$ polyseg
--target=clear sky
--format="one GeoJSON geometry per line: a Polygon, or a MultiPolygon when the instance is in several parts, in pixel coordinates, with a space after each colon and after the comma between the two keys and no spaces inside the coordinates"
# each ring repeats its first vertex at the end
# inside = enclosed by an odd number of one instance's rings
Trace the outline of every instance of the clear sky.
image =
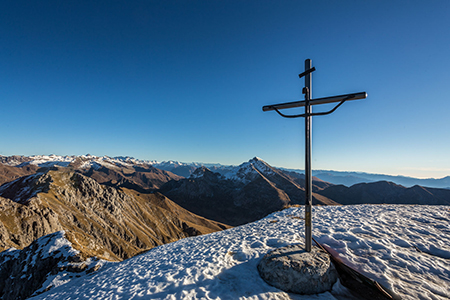
{"type": "MultiPolygon", "coordinates": [[[[275,167],[304,168],[304,119],[283,119],[274,112],[262,112],[262,105],[303,100],[301,92],[304,82],[297,77],[304,69],[304,59],[311,58],[316,69],[313,75],[313,98],[364,91],[369,95],[367,99],[346,103],[331,115],[315,117],[313,121],[313,168],[369,172],[420,177],[442,177],[450,174],[450,1],[336,1],[192,0],[166,1],[0,1],[0,155],[34,155],[38,154],[132,156],[140,159],[231,164],[237,165],[257,155],[275,167]]],[[[327,110],[327,107],[314,107],[314,111],[327,110]]],[[[301,113],[303,109],[293,109],[290,113],[301,113]]]]}

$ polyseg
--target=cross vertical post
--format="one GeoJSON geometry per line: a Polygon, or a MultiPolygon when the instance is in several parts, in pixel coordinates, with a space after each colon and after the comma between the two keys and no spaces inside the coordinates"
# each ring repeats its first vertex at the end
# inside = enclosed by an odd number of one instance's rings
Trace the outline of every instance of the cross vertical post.
{"type": "Polygon", "coordinates": [[[305,228],[305,249],[307,252],[311,252],[312,240],[312,178],[311,171],[312,173],[311,162],[311,131],[312,127],[311,108],[310,100],[312,95],[312,72],[308,72],[312,68],[312,61],[309,59],[305,59],[305,72],[307,72],[305,76],[305,88],[304,92],[305,96],[305,161],[305,228]]]}
{"type": "Polygon", "coordinates": [[[365,99],[368,93],[364,92],[327,97],[323,98],[312,99],[312,72],[315,71],[315,67],[312,67],[312,61],[309,59],[305,59],[305,71],[299,75],[299,78],[305,77],[305,86],[302,93],[305,94],[305,100],[263,106],[263,111],[275,111],[284,118],[292,118],[305,117],[305,204],[305,248],[306,252],[311,252],[312,244],[312,179],[311,156],[311,138],[312,116],[320,116],[327,115],[332,113],[345,102],[351,100],[365,99]],[[313,105],[327,104],[328,103],[338,103],[334,108],[329,111],[323,112],[313,113],[311,107],[313,105]],[[287,115],[280,112],[283,109],[296,108],[299,107],[305,107],[305,111],[303,114],[291,115],[287,115]]]}

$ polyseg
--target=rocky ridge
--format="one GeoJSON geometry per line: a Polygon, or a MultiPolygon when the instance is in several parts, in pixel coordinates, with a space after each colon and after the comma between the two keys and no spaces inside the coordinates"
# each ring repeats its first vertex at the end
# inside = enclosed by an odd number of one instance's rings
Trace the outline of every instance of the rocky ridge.
{"type": "Polygon", "coordinates": [[[144,250],[185,237],[221,230],[227,227],[217,222],[212,222],[189,212],[183,209],[164,196],[158,193],[142,193],[132,190],[101,185],[96,181],[81,174],[65,169],[60,169],[21,178],[9,184],[10,188],[0,191],[0,251],[11,247],[22,248],[41,236],[60,230],[66,230],[66,236],[73,243],[75,248],[88,257],[95,256],[111,260],[121,260],[132,256],[144,250]],[[10,192],[14,186],[14,192],[10,192]]]}

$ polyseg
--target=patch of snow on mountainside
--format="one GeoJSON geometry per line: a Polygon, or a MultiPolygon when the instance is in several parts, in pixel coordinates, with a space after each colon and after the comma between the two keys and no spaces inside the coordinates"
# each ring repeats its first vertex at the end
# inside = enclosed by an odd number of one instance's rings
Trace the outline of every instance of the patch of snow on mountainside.
{"type": "MultiPolygon", "coordinates": [[[[183,299],[345,299],[349,292],[338,281],[330,292],[314,295],[302,295],[288,294],[264,282],[259,275],[257,265],[264,255],[273,249],[294,244],[304,244],[304,208],[291,208],[270,215],[259,221],[212,234],[189,238],[155,248],[145,253],[119,263],[106,263],[100,271],[91,275],[72,279],[63,285],[37,296],[34,299],[183,299]]],[[[313,235],[319,242],[336,250],[344,261],[350,262],[364,273],[404,299],[449,299],[450,265],[450,211],[448,206],[421,206],[393,205],[356,205],[352,206],[322,206],[313,208],[313,235]]]]}
{"type": "Polygon", "coordinates": [[[39,244],[38,251],[41,255],[41,259],[44,259],[50,256],[55,257],[67,257],[75,255],[80,252],[72,248],[72,244],[65,238],[65,231],[60,231],[52,234],[39,239],[40,243],[39,244]]]}
{"type": "Polygon", "coordinates": [[[23,204],[28,200],[44,190],[46,186],[46,180],[44,173],[37,173],[27,176],[21,177],[11,182],[6,183],[0,186],[0,196],[2,196],[23,204]]]}

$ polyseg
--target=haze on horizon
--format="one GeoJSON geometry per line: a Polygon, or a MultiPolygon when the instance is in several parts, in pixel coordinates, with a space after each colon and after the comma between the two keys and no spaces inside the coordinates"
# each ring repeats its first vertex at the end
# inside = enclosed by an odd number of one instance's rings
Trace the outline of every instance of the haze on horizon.
{"type": "Polygon", "coordinates": [[[369,94],[367,99],[346,103],[331,115],[313,118],[313,169],[352,171],[426,178],[440,178],[450,175],[450,140],[446,137],[450,131],[449,112],[450,50],[450,3],[446,1],[420,2],[391,2],[321,1],[306,3],[295,1],[201,1],[191,2],[170,0],[166,1],[121,1],[35,2],[17,1],[0,3],[0,125],[0,155],[67,155],[128,156],[147,160],[216,163],[235,166],[257,155],[273,166],[297,169],[304,169],[304,119],[283,119],[274,112],[261,112],[262,105],[301,100],[303,81],[297,77],[303,71],[305,59],[310,58],[316,70],[313,74],[313,98],[365,91],[369,94]]]}

